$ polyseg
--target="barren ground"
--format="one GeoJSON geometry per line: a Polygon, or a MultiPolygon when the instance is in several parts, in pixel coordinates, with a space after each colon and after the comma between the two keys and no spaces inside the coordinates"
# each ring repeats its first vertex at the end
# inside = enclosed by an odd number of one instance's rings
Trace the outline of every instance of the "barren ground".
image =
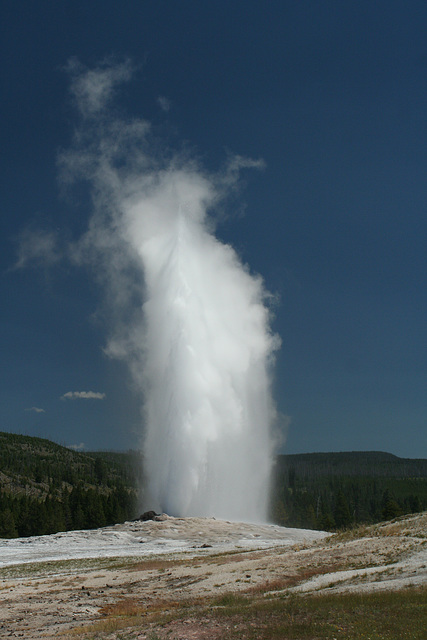
{"type": "Polygon", "coordinates": [[[224,522],[211,519],[162,517],[156,522],[133,522],[92,532],[80,532],[0,542],[0,638],[17,637],[32,639],[66,637],[134,638],[142,640],[146,638],[221,638],[221,631],[213,620],[179,622],[173,621],[159,629],[153,616],[156,611],[169,612],[186,602],[229,593],[278,594],[321,591],[338,592],[353,590],[398,589],[411,585],[427,584],[427,512],[333,536],[318,532],[224,522]],[[116,631],[107,621],[122,616],[124,631],[116,631]],[[139,623],[126,630],[126,620],[137,614],[139,623]],[[98,635],[90,633],[91,624],[98,635]]]}

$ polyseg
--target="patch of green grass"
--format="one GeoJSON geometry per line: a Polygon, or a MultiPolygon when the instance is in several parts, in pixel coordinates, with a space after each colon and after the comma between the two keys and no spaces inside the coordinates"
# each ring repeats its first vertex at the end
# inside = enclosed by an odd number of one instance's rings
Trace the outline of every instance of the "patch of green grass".
{"type": "Polygon", "coordinates": [[[225,594],[213,599],[210,604],[211,607],[224,607],[233,608],[242,606],[247,607],[248,603],[248,599],[247,597],[237,593],[227,593],[225,594]]]}
{"type": "Polygon", "coordinates": [[[425,640],[427,625],[427,588],[423,587],[394,592],[382,592],[362,594],[295,595],[267,601],[231,595],[222,597],[210,613],[224,622],[226,629],[223,636],[224,640],[272,640],[285,638],[291,640],[335,639],[356,640],[396,640],[396,638],[408,640],[425,640]]]}
{"type": "Polygon", "coordinates": [[[295,594],[272,598],[259,597],[251,594],[227,593],[216,597],[185,602],[167,602],[148,608],[126,600],[120,602],[108,612],[107,617],[89,627],[76,629],[67,636],[93,640],[126,638],[133,640],[145,631],[152,639],[163,640],[169,638],[177,621],[191,624],[202,629],[208,621],[215,621],[215,629],[220,632],[221,640],[304,640],[397,640],[426,640],[427,618],[427,587],[416,587],[394,592],[307,595],[295,594]]]}

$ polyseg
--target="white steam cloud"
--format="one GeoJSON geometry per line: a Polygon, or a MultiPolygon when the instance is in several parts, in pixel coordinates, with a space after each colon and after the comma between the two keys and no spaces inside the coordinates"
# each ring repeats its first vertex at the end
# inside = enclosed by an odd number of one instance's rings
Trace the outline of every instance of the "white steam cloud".
{"type": "Polygon", "coordinates": [[[157,100],[158,103],[163,112],[167,112],[169,111],[171,107],[171,104],[167,97],[161,96],[159,96],[157,100]]]}
{"type": "Polygon", "coordinates": [[[122,82],[129,80],[132,74],[132,66],[129,59],[120,64],[113,65],[107,60],[95,70],[88,70],[83,67],[76,58],[71,58],[66,69],[72,74],[72,93],[79,109],[85,117],[96,115],[105,108],[112,98],[114,94],[115,86],[122,82]]]}
{"type": "MultiPolygon", "coordinates": [[[[144,495],[145,507],[178,515],[213,516],[236,520],[261,521],[266,519],[273,449],[272,426],[276,415],[270,391],[271,365],[280,341],[269,329],[268,295],[260,277],[252,275],[233,249],[215,238],[212,211],[237,184],[241,168],[263,163],[233,156],[223,172],[211,176],[201,169],[194,159],[167,150],[150,140],[150,125],[142,120],[119,121],[109,118],[104,108],[118,82],[129,79],[129,64],[86,71],[74,65],[72,87],[83,119],[72,149],[59,158],[63,179],[88,178],[91,185],[94,210],[87,233],[74,248],[75,260],[92,265],[98,278],[105,285],[112,312],[113,328],[106,349],[107,354],[127,360],[143,402],[144,495]]],[[[78,397],[71,392],[63,397],[78,397]]]]}
{"type": "Polygon", "coordinates": [[[65,400],[84,399],[88,399],[103,400],[107,395],[104,393],[89,391],[69,391],[62,395],[60,399],[65,400]]]}

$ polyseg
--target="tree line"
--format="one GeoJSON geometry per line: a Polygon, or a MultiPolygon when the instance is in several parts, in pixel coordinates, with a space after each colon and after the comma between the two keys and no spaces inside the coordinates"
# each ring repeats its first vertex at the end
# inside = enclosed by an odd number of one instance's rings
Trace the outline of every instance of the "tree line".
{"type": "Polygon", "coordinates": [[[125,487],[117,487],[108,493],[101,492],[95,488],[85,489],[79,484],[70,490],[66,489],[59,493],[54,494],[50,493],[43,498],[38,498],[26,495],[14,495],[4,492],[0,492],[0,537],[8,538],[50,534],[62,531],[97,528],[125,521],[135,517],[137,505],[137,496],[136,491],[125,487]]]}
{"type": "Polygon", "coordinates": [[[276,474],[273,486],[271,506],[271,518],[274,522],[283,526],[313,529],[319,529],[331,531],[362,523],[371,524],[406,514],[419,512],[427,509],[427,477],[398,477],[391,475],[375,474],[375,468],[371,468],[371,475],[339,475],[319,466],[316,471],[315,458],[309,472],[306,459],[301,469],[297,465],[286,468],[283,464],[276,474]]]}

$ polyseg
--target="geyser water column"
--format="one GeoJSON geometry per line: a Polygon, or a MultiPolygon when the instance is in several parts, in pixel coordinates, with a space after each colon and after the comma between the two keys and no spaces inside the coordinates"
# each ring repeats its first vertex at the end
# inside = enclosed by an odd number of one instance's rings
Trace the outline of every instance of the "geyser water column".
{"type": "Polygon", "coordinates": [[[206,208],[214,197],[212,186],[196,172],[170,170],[160,174],[148,188],[144,180],[123,207],[127,240],[131,243],[140,259],[146,286],[146,298],[142,311],[144,315],[143,334],[140,338],[144,353],[142,359],[145,401],[144,467],[146,477],[145,506],[176,515],[212,516],[235,520],[262,521],[266,519],[272,452],[271,426],[274,410],[270,392],[270,375],[271,356],[277,345],[277,338],[271,334],[262,280],[251,275],[231,247],[220,242],[209,230],[206,208]]]}
{"type": "Polygon", "coordinates": [[[208,175],[188,153],[173,153],[151,135],[151,123],[135,118],[118,118],[107,110],[117,85],[130,79],[133,65],[128,61],[115,65],[106,60],[96,69],[87,69],[74,59],[68,64],[72,77],[71,90],[82,120],[70,149],[59,156],[62,180],[66,183],[77,179],[90,182],[93,211],[86,234],[71,248],[74,260],[93,266],[97,278],[105,285],[113,324],[105,353],[126,360],[143,399],[144,507],[177,515],[197,515],[249,521],[265,521],[273,450],[272,425],[275,413],[270,391],[270,368],[280,340],[270,331],[267,297],[261,278],[250,274],[233,249],[215,238],[211,211],[236,183],[241,168],[260,164],[240,157],[231,158],[225,171],[208,175]]]}

